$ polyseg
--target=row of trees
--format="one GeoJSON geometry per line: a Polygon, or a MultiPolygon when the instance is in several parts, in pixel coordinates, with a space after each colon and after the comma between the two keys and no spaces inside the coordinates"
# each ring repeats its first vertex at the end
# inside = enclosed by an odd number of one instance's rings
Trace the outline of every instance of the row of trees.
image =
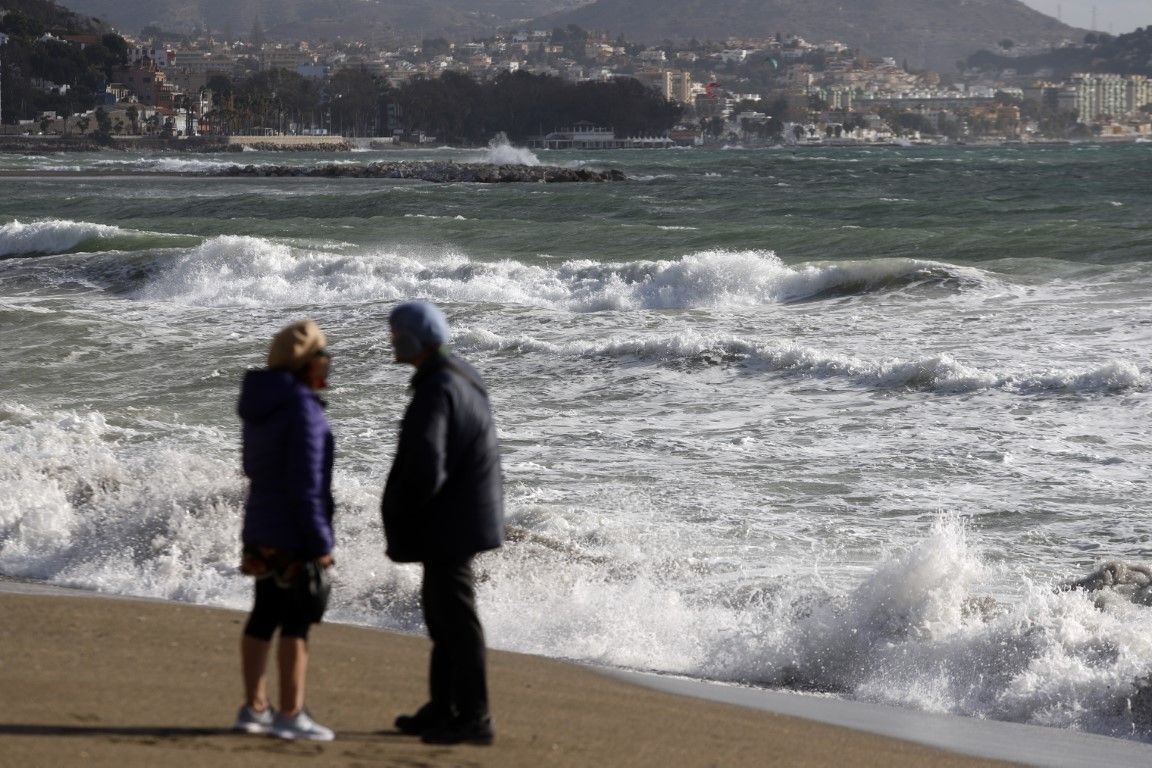
{"type": "Polygon", "coordinates": [[[207,84],[213,93],[213,110],[206,116],[216,133],[242,133],[267,129],[286,133],[291,126],[325,128],[334,133],[353,136],[383,135],[398,129],[422,132],[447,142],[479,145],[500,131],[515,141],[582,121],[614,127],[621,136],[660,135],[677,123],[682,109],[634,79],[620,78],[607,82],[570,83],[556,77],[523,72],[503,73],[491,81],[481,82],[465,74],[448,72],[437,78],[415,77],[397,89],[361,69],[344,69],[322,84],[285,70],[262,72],[239,82],[217,76],[207,84]]]}
{"type": "Polygon", "coordinates": [[[295,72],[279,69],[259,72],[249,77],[235,80],[224,76],[213,76],[206,85],[212,93],[212,108],[204,115],[212,133],[239,134],[269,131],[288,134],[294,130],[325,129],[333,133],[351,136],[378,136],[388,128],[388,105],[394,101],[395,92],[386,82],[360,69],[339,70],[326,82],[307,78],[295,72]]]}
{"type": "Polygon", "coordinates": [[[479,82],[467,75],[449,72],[436,79],[412,79],[392,95],[407,129],[423,131],[451,142],[480,143],[499,131],[516,141],[583,121],[614,128],[619,136],[660,135],[675,125],[682,112],[681,107],[633,78],[616,78],[610,81],[571,83],[554,76],[516,72],[503,73],[491,81],[479,82]]]}

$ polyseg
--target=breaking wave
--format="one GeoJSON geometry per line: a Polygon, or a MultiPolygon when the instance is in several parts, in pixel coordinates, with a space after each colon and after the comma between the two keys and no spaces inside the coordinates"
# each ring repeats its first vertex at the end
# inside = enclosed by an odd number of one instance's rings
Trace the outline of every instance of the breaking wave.
{"type": "Polygon", "coordinates": [[[306,250],[261,238],[230,236],[213,238],[182,257],[144,293],[149,298],[215,306],[397,299],[420,294],[436,300],[506,303],[583,312],[635,309],[678,309],[759,305],[820,300],[894,291],[927,289],[951,292],[989,285],[992,279],[977,270],[938,263],[906,259],[786,265],[770,251],[702,251],[674,260],[604,264],[588,260],[543,266],[510,261],[482,262],[458,254],[421,255],[390,252],[345,254],[306,250]]]}
{"type": "MultiPolygon", "coordinates": [[[[594,514],[561,525],[536,509],[531,489],[512,487],[509,500],[512,540],[503,550],[479,558],[479,589],[488,635],[497,647],[607,664],[761,685],[833,692],[859,699],[935,711],[1150,739],[1149,724],[1132,713],[1152,651],[1152,610],[1138,598],[1146,593],[1148,568],[1110,564],[1072,588],[1020,580],[1019,598],[999,602],[984,591],[1003,574],[984,562],[976,535],[953,517],[942,517],[909,544],[883,556],[854,582],[827,583],[810,562],[793,561],[778,575],[732,572],[730,564],[700,556],[685,559],[674,537],[638,537],[625,501],[610,526],[594,514]]],[[[99,412],[41,412],[14,403],[0,403],[0,474],[9,492],[0,497],[0,573],[100,591],[243,608],[250,586],[235,568],[243,489],[233,453],[207,447],[228,441],[222,434],[111,425],[99,412]]],[[[419,570],[384,561],[376,509],[379,479],[341,471],[336,479],[340,555],[332,611],[335,619],[411,630],[419,628],[419,570]]]]}
{"type": "Polygon", "coordinates": [[[512,145],[504,134],[500,134],[489,142],[484,157],[484,162],[496,165],[516,165],[537,166],[541,164],[539,158],[529,149],[512,145]]]}
{"type": "Polygon", "coordinates": [[[112,226],[65,220],[36,221],[25,224],[15,220],[0,227],[0,256],[12,256],[63,253],[95,249],[99,242],[126,236],[128,231],[112,226]]]}
{"type": "Polygon", "coordinates": [[[0,226],[0,257],[28,256],[101,251],[123,249],[127,250],[159,245],[173,246],[200,241],[194,237],[143,232],[107,225],[56,219],[47,219],[25,223],[15,220],[0,226]]]}
{"type": "Polygon", "coordinates": [[[921,390],[955,394],[996,388],[1026,394],[1119,392],[1152,387],[1152,372],[1131,361],[1115,360],[1088,367],[1029,371],[986,370],[962,363],[947,353],[910,359],[862,357],[837,353],[788,341],[752,342],[732,337],[709,337],[692,333],[638,337],[624,337],[560,343],[553,343],[526,336],[501,336],[485,330],[465,329],[456,334],[456,343],[464,349],[544,353],[554,356],[632,358],[654,363],[698,365],[736,364],[752,369],[799,374],[820,378],[840,378],[868,388],[921,390]]]}

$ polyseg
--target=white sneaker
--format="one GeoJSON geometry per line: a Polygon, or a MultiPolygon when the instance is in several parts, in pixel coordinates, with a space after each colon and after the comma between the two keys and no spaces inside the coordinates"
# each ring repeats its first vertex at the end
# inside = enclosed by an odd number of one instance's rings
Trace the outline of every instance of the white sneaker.
{"type": "Polygon", "coordinates": [[[258,712],[247,705],[242,705],[232,727],[232,731],[254,734],[266,734],[271,732],[274,724],[275,712],[271,707],[266,707],[264,711],[258,712]]]}
{"type": "Polygon", "coordinates": [[[315,722],[306,711],[302,710],[294,716],[287,717],[279,713],[275,714],[271,731],[274,736],[283,739],[291,740],[332,741],[336,735],[332,730],[315,722]]]}

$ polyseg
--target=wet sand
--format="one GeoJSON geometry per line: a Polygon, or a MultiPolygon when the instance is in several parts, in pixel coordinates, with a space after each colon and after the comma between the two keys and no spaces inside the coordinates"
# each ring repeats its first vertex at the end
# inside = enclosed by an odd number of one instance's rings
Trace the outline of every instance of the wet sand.
{"type": "Polygon", "coordinates": [[[641,687],[572,664],[508,652],[491,652],[490,681],[497,736],[494,746],[430,747],[392,730],[392,718],[424,702],[428,642],[423,638],[343,625],[322,625],[314,629],[308,703],[316,719],[338,731],[335,743],[285,743],[267,736],[235,735],[226,731],[241,701],[237,649],[244,613],[174,603],[90,596],[2,592],[0,600],[0,765],[6,766],[328,766],[893,766],[980,766],[1007,765],[835,726],[641,687]]]}

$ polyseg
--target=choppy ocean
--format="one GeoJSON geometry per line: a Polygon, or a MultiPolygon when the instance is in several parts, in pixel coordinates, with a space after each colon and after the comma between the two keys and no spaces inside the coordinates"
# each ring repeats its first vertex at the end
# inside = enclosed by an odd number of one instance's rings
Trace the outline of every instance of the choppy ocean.
{"type": "MultiPolygon", "coordinates": [[[[1131,702],[1141,678],[1152,673],[1152,608],[1117,594],[1057,590],[1108,561],[1152,564],[1150,408],[1152,404],[1152,145],[539,153],[542,163],[622,168],[632,180],[613,184],[439,185],[412,181],[212,178],[171,175],[235,163],[367,162],[396,154],[161,156],[123,154],[0,156],[0,315],[5,363],[0,385],[0,574],[95,590],[244,608],[250,585],[236,572],[243,493],[234,402],[243,370],[260,364],[270,335],[287,321],[310,315],[329,333],[334,365],[329,411],[337,437],[338,573],[333,619],[417,632],[419,570],[385,561],[377,507],[405,402],[408,369],[390,364],[385,319],[394,302],[422,296],[442,305],[455,328],[455,347],[488,377],[504,455],[510,544],[479,561],[481,610],[492,645],[547,656],[764,686],[812,690],[924,710],[1152,739],[1152,720],[1131,702]]],[[[437,149],[403,156],[480,161],[487,153],[437,149]]]]}

